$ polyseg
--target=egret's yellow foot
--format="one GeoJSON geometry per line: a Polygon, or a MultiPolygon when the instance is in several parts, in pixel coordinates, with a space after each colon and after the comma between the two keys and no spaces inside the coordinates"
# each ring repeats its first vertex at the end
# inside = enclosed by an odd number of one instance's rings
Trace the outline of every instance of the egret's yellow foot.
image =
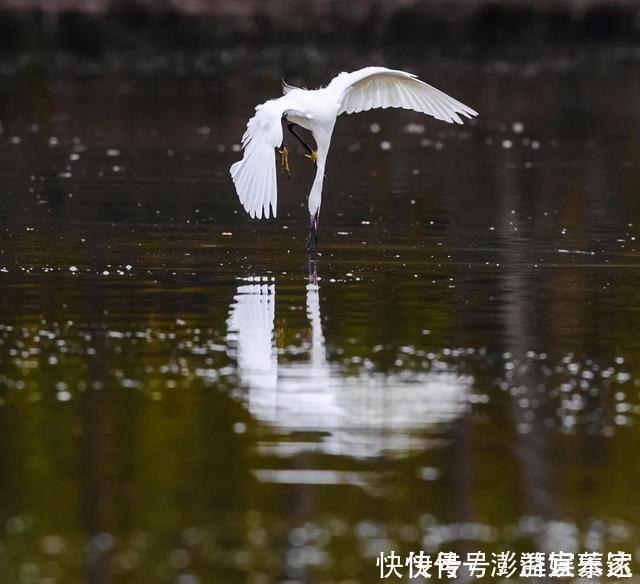
{"type": "Polygon", "coordinates": [[[278,151],[281,156],[281,166],[286,172],[289,178],[290,176],[289,159],[288,150],[286,146],[279,150],[278,151]]]}
{"type": "Polygon", "coordinates": [[[305,154],[305,158],[306,157],[313,161],[316,166],[317,166],[317,164],[318,156],[317,151],[313,150],[308,154],[305,154]]]}

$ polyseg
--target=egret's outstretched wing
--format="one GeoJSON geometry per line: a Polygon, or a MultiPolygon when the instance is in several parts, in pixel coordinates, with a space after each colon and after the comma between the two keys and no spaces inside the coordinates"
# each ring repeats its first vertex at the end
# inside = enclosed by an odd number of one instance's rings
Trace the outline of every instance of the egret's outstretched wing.
{"type": "Polygon", "coordinates": [[[249,121],[242,139],[244,152],[242,160],[235,163],[229,169],[240,200],[246,211],[253,217],[262,218],[263,214],[267,219],[270,215],[270,209],[274,217],[276,216],[277,200],[277,180],[276,171],[275,148],[281,145],[283,138],[281,120],[285,107],[277,100],[272,100],[256,107],[256,113],[249,121]]]}
{"type": "Polygon", "coordinates": [[[460,115],[470,117],[477,115],[476,111],[420,80],[413,74],[381,67],[368,67],[352,73],[340,73],[327,87],[340,96],[340,112],[349,114],[377,108],[387,108],[391,107],[409,109],[431,115],[437,119],[449,122],[463,123],[460,115]]]}

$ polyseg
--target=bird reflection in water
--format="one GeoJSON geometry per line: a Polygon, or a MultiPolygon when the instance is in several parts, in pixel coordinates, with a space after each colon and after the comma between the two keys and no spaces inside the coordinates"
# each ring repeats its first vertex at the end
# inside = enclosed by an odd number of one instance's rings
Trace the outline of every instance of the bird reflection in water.
{"type": "Polygon", "coordinates": [[[306,311],[307,317],[311,326],[311,339],[310,356],[311,368],[318,379],[322,379],[324,375],[328,375],[328,368],[324,335],[322,330],[317,269],[317,262],[310,258],[309,261],[309,277],[306,289],[306,311]]]}
{"type": "Polygon", "coordinates": [[[321,322],[317,265],[315,260],[309,259],[309,275],[306,291],[307,316],[311,331],[311,342],[308,348],[310,360],[306,363],[279,365],[274,330],[276,294],[276,284],[266,276],[250,277],[251,283],[238,286],[227,322],[227,341],[230,354],[236,360],[241,383],[248,389],[247,401],[250,411],[260,419],[272,423],[283,422],[282,417],[293,404],[278,402],[278,393],[282,399],[285,392],[295,391],[298,407],[303,399],[313,399],[328,416],[336,413],[330,403],[333,397],[325,392],[330,381],[330,367],[327,361],[324,337],[321,322]]]}
{"type": "Polygon", "coordinates": [[[230,356],[236,360],[239,380],[246,390],[244,401],[251,414],[262,422],[285,432],[302,432],[320,437],[320,443],[313,446],[329,454],[348,454],[361,457],[376,456],[385,450],[407,451],[424,446],[430,428],[453,421],[468,409],[471,379],[454,370],[444,362],[432,361],[430,367],[416,373],[410,378],[396,373],[376,371],[374,367],[362,367],[359,372],[345,376],[343,365],[339,360],[329,361],[322,321],[317,259],[310,259],[309,274],[305,290],[306,318],[310,333],[306,360],[300,359],[300,347],[283,347],[278,350],[275,343],[276,283],[271,277],[253,277],[238,287],[227,322],[227,345],[230,356]]]}
{"type": "Polygon", "coordinates": [[[227,322],[227,340],[231,355],[236,359],[239,374],[243,384],[250,388],[263,389],[274,389],[277,383],[277,354],[274,344],[275,284],[266,277],[253,277],[248,279],[253,283],[238,286],[227,322]]]}

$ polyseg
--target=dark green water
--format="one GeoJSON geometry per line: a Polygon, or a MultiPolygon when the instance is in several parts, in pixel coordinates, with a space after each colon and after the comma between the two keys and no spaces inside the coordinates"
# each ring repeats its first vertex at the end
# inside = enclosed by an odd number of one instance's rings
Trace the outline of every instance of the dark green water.
{"type": "Polygon", "coordinates": [[[452,127],[410,112],[378,111],[339,119],[327,168],[318,253],[306,253],[306,198],[314,170],[291,141],[293,178],[281,177],[279,219],[253,223],[240,207],[227,173],[254,105],[277,94],[283,69],[289,82],[313,87],[340,71],[383,60],[341,55],[280,63],[277,54],[252,64],[224,53],[201,64],[142,62],[136,66],[59,63],[51,68],[5,62],[0,95],[0,582],[359,583],[379,581],[375,558],[380,551],[450,551],[619,550],[640,554],[640,395],[640,149],[638,145],[640,78],[637,54],[609,51],[603,55],[549,58],[542,63],[388,60],[384,64],[411,70],[481,112],[474,124],[452,127]]]}

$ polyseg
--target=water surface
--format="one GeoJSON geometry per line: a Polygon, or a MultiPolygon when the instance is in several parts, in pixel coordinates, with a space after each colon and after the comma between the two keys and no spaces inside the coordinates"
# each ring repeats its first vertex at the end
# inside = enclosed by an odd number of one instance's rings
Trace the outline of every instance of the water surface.
{"type": "Polygon", "coordinates": [[[379,111],[339,119],[328,164],[318,252],[306,252],[306,199],[314,169],[291,140],[292,179],[281,176],[278,219],[253,222],[240,207],[227,173],[254,105],[277,93],[283,70],[290,83],[313,86],[338,73],[382,58],[310,53],[298,60],[274,52],[254,62],[226,53],[195,61],[176,55],[166,61],[40,63],[29,60],[4,63],[0,107],[0,190],[0,580],[4,582],[372,582],[379,577],[374,558],[381,551],[455,551],[640,550],[638,419],[640,412],[640,205],[640,152],[637,148],[639,69],[633,51],[554,57],[539,63],[400,58],[386,64],[411,70],[481,112],[471,125],[449,126],[411,112],[379,111]]]}

